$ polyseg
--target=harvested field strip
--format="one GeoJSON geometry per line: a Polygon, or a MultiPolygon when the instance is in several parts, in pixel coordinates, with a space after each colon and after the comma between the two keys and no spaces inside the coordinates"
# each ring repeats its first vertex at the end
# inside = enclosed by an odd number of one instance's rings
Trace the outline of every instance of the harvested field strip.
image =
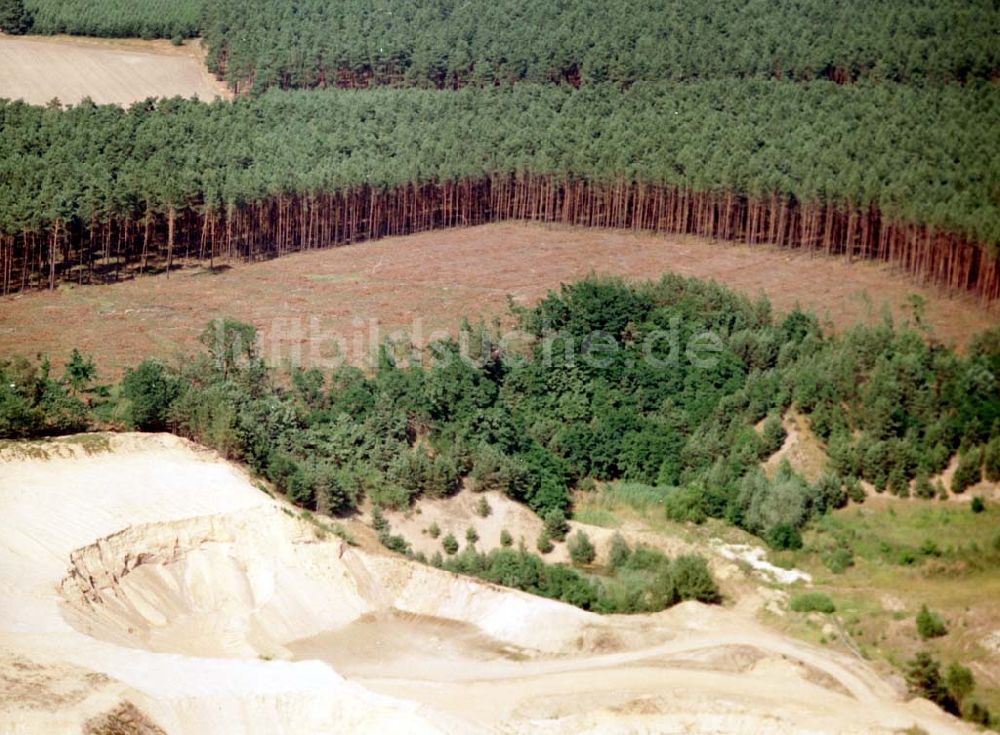
{"type": "Polygon", "coordinates": [[[916,292],[926,300],[925,317],[938,339],[964,346],[973,334],[995,324],[996,313],[982,308],[967,296],[946,299],[933,289],[916,286],[883,265],[817,257],[773,247],[711,244],[701,239],[593,229],[507,223],[392,238],[360,246],[302,253],[270,261],[211,271],[197,267],[105,286],[81,287],[64,286],[56,291],[19,294],[0,300],[0,355],[47,353],[59,362],[75,347],[94,355],[102,369],[115,374],[151,355],[165,359],[198,350],[197,337],[208,320],[225,315],[255,324],[262,331],[265,357],[275,365],[288,358],[318,365],[332,357],[330,339],[337,334],[346,338],[347,357],[357,364],[367,353],[374,319],[383,334],[422,326],[423,335],[411,335],[421,344],[436,330],[453,330],[463,316],[490,318],[506,314],[508,293],[520,304],[532,304],[549,290],[593,272],[642,279],[658,278],[665,271],[713,279],[753,296],[764,292],[780,312],[801,304],[838,327],[879,319],[883,304],[898,318],[906,317],[909,295],[916,292]]]}
{"type": "Polygon", "coordinates": [[[58,37],[13,37],[0,34],[0,97],[23,100],[31,104],[46,104],[55,98],[64,104],[75,104],[88,97],[98,104],[129,104],[151,97],[197,97],[204,100],[230,96],[225,87],[214,79],[204,66],[200,46],[190,43],[179,48],[170,46],[168,42],[120,41],[96,41],[58,37]]]}

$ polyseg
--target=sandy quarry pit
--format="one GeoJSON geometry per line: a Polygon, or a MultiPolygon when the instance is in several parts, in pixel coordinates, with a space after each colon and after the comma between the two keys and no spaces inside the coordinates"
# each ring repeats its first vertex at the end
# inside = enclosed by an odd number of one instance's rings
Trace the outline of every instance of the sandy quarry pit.
{"type": "Polygon", "coordinates": [[[9,445],[0,448],[0,733],[95,733],[112,720],[133,733],[586,732],[831,732],[892,733],[917,724],[929,733],[967,732],[966,727],[925,702],[908,702],[865,663],[770,632],[741,610],[686,603],[658,615],[600,617],[566,605],[470,580],[386,554],[363,552],[317,530],[255,487],[244,471],[172,435],[120,435],[99,440],[108,446],[93,452],[93,442],[9,445]]]}

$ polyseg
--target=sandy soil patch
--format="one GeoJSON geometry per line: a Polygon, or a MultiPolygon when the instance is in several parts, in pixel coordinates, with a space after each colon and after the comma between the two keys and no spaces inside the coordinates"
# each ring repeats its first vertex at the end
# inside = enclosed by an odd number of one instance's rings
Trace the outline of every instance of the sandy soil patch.
{"type": "Polygon", "coordinates": [[[793,584],[799,581],[811,583],[812,577],[807,573],[797,569],[786,569],[778,567],[766,560],[766,553],[764,549],[743,544],[720,544],[714,547],[718,553],[729,560],[743,562],[765,577],[779,584],[793,584]]]}
{"type": "Polygon", "coordinates": [[[489,318],[507,313],[507,295],[520,304],[533,304],[550,290],[593,273],[619,275],[634,279],[657,279],[666,271],[716,280],[754,297],[764,292],[781,312],[801,303],[842,328],[863,320],[877,320],[883,303],[901,317],[909,293],[922,293],[927,299],[927,318],[939,337],[963,346],[971,335],[996,323],[996,315],[964,297],[950,298],[935,290],[922,288],[885,267],[766,248],[713,243],[695,238],[512,223],[473,228],[440,231],[333,249],[296,254],[263,263],[234,265],[213,274],[200,267],[113,285],[80,287],[64,284],[55,293],[35,292],[0,299],[0,355],[47,353],[58,363],[75,347],[95,355],[106,378],[149,356],[168,358],[199,349],[196,338],[210,319],[225,316],[253,323],[262,331],[264,354],[273,364],[289,361],[328,366],[336,355],[335,337],[344,339],[344,352],[356,363],[368,353],[376,322],[381,337],[403,328],[422,343],[436,330],[454,331],[464,316],[489,318]]]}
{"type": "MultiPolygon", "coordinates": [[[[475,529],[478,539],[474,544],[477,550],[487,552],[501,546],[501,534],[505,529],[511,535],[513,549],[522,544],[530,553],[538,553],[536,543],[544,527],[542,519],[525,506],[496,491],[478,492],[465,489],[453,496],[436,499],[421,499],[414,508],[403,511],[383,511],[390,524],[392,534],[403,536],[415,552],[423,552],[429,560],[437,551],[444,555],[442,540],[451,533],[463,548],[467,545],[466,533],[469,528],[475,529]],[[485,518],[478,514],[480,499],[485,499],[491,512],[485,518]],[[437,526],[438,536],[434,537],[430,531],[433,526],[437,526]]],[[[650,531],[636,524],[625,524],[618,528],[607,528],[571,520],[567,539],[579,530],[587,534],[594,546],[597,555],[595,561],[598,565],[607,563],[612,538],[620,533],[630,546],[643,545],[661,550],[671,557],[687,553],[708,553],[713,569],[724,562],[723,558],[713,556],[713,550],[701,547],[678,538],[650,531]]],[[[553,550],[543,557],[547,563],[571,563],[566,542],[555,542],[553,550]]],[[[365,514],[366,521],[370,524],[370,514],[365,514]]]]}
{"type": "Polygon", "coordinates": [[[55,98],[64,104],[75,104],[89,96],[94,102],[126,105],[151,97],[197,97],[203,100],[232,96],[209,72],[203,62],[204,54],[198,41],[187,41],[179,48],[166,41],[113,40],[55,36],[33,37],[17,37],[0,34],[0,97],[23,100],[32,104],[46,104],[55,98]]]}
{"type": "Polygon", "coordinates": [[[764,471],[772,478],[783,460],[787,460],[794,471],[811,483],[816,482],[827,465],[827,457],[822,443],[812,430],[807,417],[795,411],[790,411],[782,417],[782,423],[787,433],[782,447],[764,462],[764,471]]]}

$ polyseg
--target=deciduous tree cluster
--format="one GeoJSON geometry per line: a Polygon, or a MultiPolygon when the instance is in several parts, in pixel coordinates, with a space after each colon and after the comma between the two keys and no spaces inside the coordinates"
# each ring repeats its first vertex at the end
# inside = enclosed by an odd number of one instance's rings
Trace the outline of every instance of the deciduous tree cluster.
{"type": "MultiPolygon", "coordinates": [[[[780,549],[801,546],[801,530],[813,519],[847,503],[861,477],[880,489],[907,488],[919,476],[936,476],[962,447],[994,446],[1000,431],[1000,340],[995,329],[974,340],[964,356],[887,322],[828,336],[813,316],[797,311],[777,318],[764,298],[753,301],[713,284],[668,275],[659,282],[632,286],[596,277],[568,286],[515,315],[531,342],[510,353],[491,330],[479,326],[468,338],[475,351],[463,354],[458,339],[434,343],[434,365],[404,365],[387,346],[373,375],[345,366],[334,371],[296,370],[280,381],[254,351],[252,328],[233,322],[214,323],[204,338],[210,352],[172,368],[149,360],[125,375],[119,405],[95,385],[94,364],[76,353],[61,380],[52,378],[48,369],[20,359],[0,366],[0,433],[9,437],[78,430],[107,421],[127,422],[139,428],[170,429],[245,462],[306,508],[335,513],[352,511],[364,497],[379,506],[404,508],[420,497],[441,497],[458,491],[463,477],[527,505],[545,521],[540,549],[567,537],[573,488],[592,479],[642,483],[670,517],[682,522],[718,517],[749,530],[780,549]],[[759,467],[776,443],[755,428],[761,421],[793,408],[804,413],[829,447],[834,471],[809,484],[784,462],[770,478],[759,467]],[[679,345],[706,331],[717,336],[719,346],[708,363],[673,356],[672,329],[679,345]],[[594,358],[586,348],[594,332],[607,336],[616,346],[594,358]]],[[[589,564],[590,550],[577,539],[580,563],[589,564]]],[[[459,549],[453,535],[443,548],[459,549]]],[[[939,553],[933,543],[920,553],[939,553]]]]}

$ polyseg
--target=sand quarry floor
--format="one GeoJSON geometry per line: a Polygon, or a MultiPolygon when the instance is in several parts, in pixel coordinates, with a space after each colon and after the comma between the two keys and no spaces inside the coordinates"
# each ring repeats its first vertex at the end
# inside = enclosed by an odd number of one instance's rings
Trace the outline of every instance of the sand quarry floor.
{"type": "Polygon", "coordinates": [[[487,585],[379,552],[350,546],[317,528],[257,488],[243,472],[212,454],[169,435],[119,435],[37,444],[7,444],[0,448],[0,733],[237,733],[536,732],[889,733],[917,725],[932,734],[968,731],[925,701],[906,701],[892,684],[879,678],[866,663],[776,634],[760,625],[742,604],[714,608],[690,602],[656,615],[600,617],[566,605],[487,585]]]}
{"type": "Polygon", "coordinates": [[[802,304],[836,328],[879,319],[885,306],[899,319],[907,318],[907,300],[913,292],[926,298],[926,318],[936,336],[961,348],[973,334],[996,324],[999,314],[964,296],[950,297],[936,288],[924,287],[887,267],[760,246],[755,248],[694,238],[532,224],[505,223],[473,228],[446,230],[288,256],[262,263],[231,265],[213,273],[200,266],[105,286],[61,286],[54,292],[35,292],[0,298],[0,355],[47,353],[57,365],[76,347],[95,357],[105,379],[150,356],[168,360],[201,349],[196,338],[210,319],[226,316],[255,324],[262,334],[264,357],[272,364],[294,363],[327,368],[344,359],[358,365],[389,335],[404,333],[421,346],[436,334],[453,333],[464,317],[490,319],[508,314],[508,296],[519,305],[533,304],[550,290],[593,273],[656,280],[668,271],[717,281],[753,297],[766,294],[780,313],[802,304]]]}
{"type": "Polygon", "coordinates": [[[46,104],[55,98],[64,104],[75,104],[89,96],[95,103],[127,105],[151,97],[197,97],[203,100],[232,96],[227,89],[210,74],[204,64],[204,54],[198,41],[187,41],[180,47],[172,46],[167,40],[143,41],[135,39],[96,39],[62,36],[9,36],[0,34],[0,97],[23,100],[31,104],[46,104]]]}

